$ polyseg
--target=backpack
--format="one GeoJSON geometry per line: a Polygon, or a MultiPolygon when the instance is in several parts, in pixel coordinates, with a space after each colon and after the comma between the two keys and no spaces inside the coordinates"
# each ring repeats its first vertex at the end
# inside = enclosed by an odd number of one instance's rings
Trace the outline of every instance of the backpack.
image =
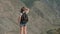
{"type": "Polygon", "coordinates": [[[28,22],[28,15],[25,13],[23,13],[21,17],[21,22],[28,22]]]}

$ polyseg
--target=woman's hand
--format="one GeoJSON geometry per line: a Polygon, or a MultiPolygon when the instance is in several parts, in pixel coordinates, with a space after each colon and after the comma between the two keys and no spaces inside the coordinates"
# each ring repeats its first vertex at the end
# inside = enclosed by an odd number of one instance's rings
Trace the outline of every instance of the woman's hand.
{"type": "Polygon", "coordinates": [[[30,9],[29,11],[29,8],[26,8],[25,12],[26,10],[26,13],[29,13],[30,9]]]}

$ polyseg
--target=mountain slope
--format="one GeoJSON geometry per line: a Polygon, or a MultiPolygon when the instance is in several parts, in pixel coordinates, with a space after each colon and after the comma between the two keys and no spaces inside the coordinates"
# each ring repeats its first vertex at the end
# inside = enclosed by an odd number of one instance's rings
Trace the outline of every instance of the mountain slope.
{"type": "Polygon", "coordinates": [[[60,12],[59,7],[60,9],[60,2],[59,4],[60,1],[58,0],[0,0],[0,34],[19,34],[19,24],[17,24],[17,19],[19,15],[20,8],[24,6],[27,7],[31,8],[30,9],[30,13],[28,14],[29,16],[29,22],[27,24],[28,31],[27,29],[28,34],[46,34],[50,34],[50,31],[49,30],[53,29],[53,30],[52,31],[54,30],[55,33],[55,30],[54,29],[59,29],[58,28],[60,27],[60,12]],[[49,33],[47,33],[47,32],[48,32],[49,33]]]}

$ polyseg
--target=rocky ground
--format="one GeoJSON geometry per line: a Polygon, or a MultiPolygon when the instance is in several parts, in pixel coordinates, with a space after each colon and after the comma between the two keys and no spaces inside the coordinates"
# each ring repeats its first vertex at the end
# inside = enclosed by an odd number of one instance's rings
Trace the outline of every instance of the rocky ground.
{"type": "MultiPolygon", "coordinates": [[[[53,33],[58,34],[60,33],[55,33],[57,29],[58,31],[60,27],[60,0],[0,0],[0,34],[19,34],[19,24],[17,24],[17,20],[19,15],[19,12],[22,6],[23,7],[24,6],[30,8],[30,13],[28,14],[29,16],[29,22],[27,24],[27,30],[28,34],[51,34],[49,33],[55,34],[53,33]],[[51,30],[51,31],[50,32],[50,30],[51,30]]],[[[60,32],[59,30],[58,32],[60,32]]]]}

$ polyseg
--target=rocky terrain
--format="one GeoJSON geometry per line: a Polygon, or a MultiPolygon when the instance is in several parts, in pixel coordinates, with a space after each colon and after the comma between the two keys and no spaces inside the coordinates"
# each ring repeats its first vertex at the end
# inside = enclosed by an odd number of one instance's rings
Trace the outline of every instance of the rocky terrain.
{"type": "Polygon", "coordinates": [[[30,8],[30,13],[28,14],[29,16],[29,22],[27,24],[27,30],[28,34],[55,34],[59,34],[60,30],[60,0],[0,0],[0,34],[19,34],[19,24],[17,24],[17,20],[19,15],[19,12],[22,6],[23,7],[24,6],[30,8]],[[56,33],[56,32],[57,32],[58,33],[56,33]]]}

